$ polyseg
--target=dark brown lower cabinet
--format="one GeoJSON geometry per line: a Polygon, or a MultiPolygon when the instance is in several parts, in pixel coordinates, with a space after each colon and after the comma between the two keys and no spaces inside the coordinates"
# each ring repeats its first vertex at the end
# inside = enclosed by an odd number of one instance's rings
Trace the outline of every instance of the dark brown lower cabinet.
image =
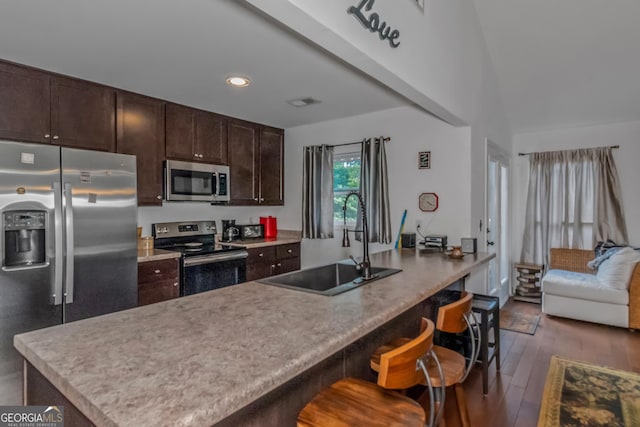
{"type": "Polygon", "coordinates": [[[138,264],[138,305],[140,306],[163,301],[179,297],[180,287],[179,258],[165,260],[142,262],[138,264]]]}
{"type": "Polygon", "coordinates": [[[300,250],[300,243],[291,243],[293,244],[277,245],[248,249],[247,268],[247,281],[257,280],[263,278],[292,271],[299,270],[301,265],[300,250]]]}

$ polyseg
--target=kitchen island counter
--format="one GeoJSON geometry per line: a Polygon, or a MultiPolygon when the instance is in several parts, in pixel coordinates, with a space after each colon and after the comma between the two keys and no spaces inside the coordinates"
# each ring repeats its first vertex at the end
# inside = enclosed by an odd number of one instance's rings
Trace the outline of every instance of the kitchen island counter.
{"type": "Polygon", "coordinates": [[[405,248],[371,255],[373,265],[404,269],[399,273],[336,296],[329,297],[250,282],[234,286],[19,335],[14,338],[15,346],[29,363],[91,421],[99,426],[120,425],[154,426],[159,425],[188,426],[213,425],[249,405],[324,361],[489,261],[494,254],[481,253],[453,261],[443,254],[427,254],[405,248]]]}

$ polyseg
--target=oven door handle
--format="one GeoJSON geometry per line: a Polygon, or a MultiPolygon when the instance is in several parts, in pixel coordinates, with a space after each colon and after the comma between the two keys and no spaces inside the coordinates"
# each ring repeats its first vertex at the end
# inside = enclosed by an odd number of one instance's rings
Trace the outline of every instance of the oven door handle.
{"type": "Polygon", "coordinates": [[[237,251],[239,252],[217,254],[211,255],[206,255],[186,258],[184,261],[184,267],[188,267],[220,262],[244,259],[248,257],[248,252],[244,251],[237,251]]]}

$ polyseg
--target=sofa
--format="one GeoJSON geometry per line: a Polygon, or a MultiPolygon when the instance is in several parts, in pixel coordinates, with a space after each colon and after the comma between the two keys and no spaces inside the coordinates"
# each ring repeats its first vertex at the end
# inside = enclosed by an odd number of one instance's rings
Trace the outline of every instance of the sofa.
{"type": "Polygon", "coordinates": [[[624,251],[626,264],[617,264],[623,257],[617,254],[602,263],[596,272],[586,264],[594,259],[594,251],[562,248],[551,248],[550,253],[550,265],[542,280],[542,310],[545,314],[585,321],[633,329],[640,329],[640,262],[635,261],[634,255],[640,259],[640,254],[630,249],[624,251]],[[619,275],[612,283],[610,273],[619,275]],[[598,277],[606,275],[609,277],[598,277]]]}

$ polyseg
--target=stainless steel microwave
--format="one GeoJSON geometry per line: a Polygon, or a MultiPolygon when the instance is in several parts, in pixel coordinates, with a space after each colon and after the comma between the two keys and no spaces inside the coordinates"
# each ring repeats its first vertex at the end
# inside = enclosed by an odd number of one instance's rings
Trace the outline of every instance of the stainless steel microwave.
{"type": "Polygon", "coordinates": [[[170,201],[198,201],[220,203],[229,202],[230,196],[229,166],[196,163],[170,160],[166,160],[164,166],[165,175],[164,184],[165,200],[170,201]]]}

